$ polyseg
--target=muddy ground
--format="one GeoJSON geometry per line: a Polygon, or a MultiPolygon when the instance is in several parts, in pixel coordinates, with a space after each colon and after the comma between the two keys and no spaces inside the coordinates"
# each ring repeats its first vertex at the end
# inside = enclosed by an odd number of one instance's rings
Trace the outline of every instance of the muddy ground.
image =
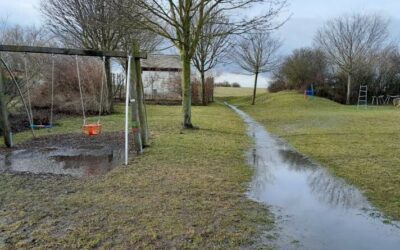
{"type": "Polygon", "coordinates": [[[112,148],[122,148],[124,145],[124,132],[106,132],[108,133],[103,133],[97,136],[89,136],[81,134],[61,134],[55,135],[43,136],[18,144],[14,148],[8,149],[0,146],[0,153],[4,152],[8,152],[13,150],[41,148],[57,147],[76,148],[91,149],[95,149],[101,146],[106,145],[112,148]]]}
{"type": "Polygon", "coordinates": [[[4,147],[0,148],[0,173],[36,174],[67,175],[77,177],[96,176],[103,175],[110,171],[115,167],[123,163],[124,155],[124,132],[117,132],[115,133],[104,133],[100,135],[91,137],[79,134],[72,134],[54,135],[38,138],[19,144],[15,148],[8,149],[4,147]]]}

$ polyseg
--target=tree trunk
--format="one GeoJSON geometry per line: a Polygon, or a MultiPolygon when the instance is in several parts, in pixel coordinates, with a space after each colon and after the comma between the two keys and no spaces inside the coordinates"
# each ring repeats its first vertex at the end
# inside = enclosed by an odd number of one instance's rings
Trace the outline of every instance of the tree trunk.
{"type": "Polygon", "coordinates": [[[258,74],[260,73],[256,72],[255,75],[255,79],[254,88],[253,92],[252,105],[255,105],[256,97],[257,86],[258,78],[258,74]]]}
{"type": "Polygon", "coordinates": [[[132,111],[131,121],[135,147],[135,149],[140,155],[142,152],[143,146],[142,142],[141,133],[141,126],[139,112],[138,104],[137,85],[136,86],[137,73],[136,60],[133,59],[131,65],[131,89],[130,94],[132,111]]]}
{"type": "Polygon", "coordinates": [[[111,67],[111,59],[110,57],[106,57],[105,61],[105,65],[106,79],[108,93],[107,94],[107,106],[105,111],[108,113],[112,113],[114,111],[113,104],[114,99],[113,92],[113,85],[111,67]]]}
{"type": "Polygon", "coordinates": [[[12,141],[11,128],[8,117],[7,104],[5,92],[5,88],[3,84],[3,78],[1,70],[0,73],[0,126],[2,129],[3,134],[4,138],[4,142],[7,147],[12,147],[12,141]]]}
{"type": "Polygon", "coordinates": [[[208,102],[208,100],[206,94],[206,88],[205,75],[204,71],[201,71],[201,78],[202,94],[202,102],[203,106],[207,106],[208,102]]]}
{"type": "MultiPolygon", "coordinates": [[[[148,129],[146,113],[145,107],[144,92],[142,77],[142,70],[141,65],[140,58],[135,58],[136,76],[134,80],[135,84],[136,84],[137,98],[138,112],[139,110],[140,128],[141,138],[143,146],[147,146],[149,145],[148,138],[148,129]]],[[[137,45],[134,45],[134,54],[136,54],[140,51],[137,45]]]]}
{"type": "Polygon", "coordinates": [[[182,103],[184,116],[183,127],[186,128],[193,128],[191,117],[192,94],[191,87],[192,89],[191,78],[191,59],[187,54],[187,53],[184,49],[181,53],[182,60],[183,64],[182,79],[182,103]]]}
{"type": "Polygon", "coordinates": [[[212,83],[211,81],[212,85],[211,87],[212,93],[212,100],[211,100],[214,104],[215,100],[215,78],[212,78],[212,83]]]}
{"type": "Polygon", "coordinates": [[[351,92],[351,86],[352,78],[351,73],[348,73],[347,91],[347,93],[346,104],[348,105],[350,104],[351,92]]]}

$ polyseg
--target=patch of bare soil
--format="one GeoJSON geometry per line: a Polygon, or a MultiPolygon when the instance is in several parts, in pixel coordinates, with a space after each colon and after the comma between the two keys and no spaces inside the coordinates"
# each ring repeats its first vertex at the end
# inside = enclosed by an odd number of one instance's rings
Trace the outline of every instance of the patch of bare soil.
{"type": "Polygon", "coordinates": [[[63,147],[76,148],[89,149],[93,149],[100,148],[106,145],[111,148],[120,148],[124,146],[124,132],[113,132],[111,133],[103,133],[99,135],[95,136],[89,136],[81,134],[67,134],[53,135],[36,138],[34,139],[17,145],[16,148],[20,149],[23,148],[63,147]]]}
{"type": "Polygon", "coordinates": [[[61,148],[64,147],[70,148],[89,149],[93,149],[102,148],[105,146],[116,149],[124,146],[124,132],[108,132],[95,136],[89,136],[81,134],[59,134],[55,135],[43,136],[27,141],[23,143],[17,144],[14,148],[10,149],[4,147],[0,147],[0,153],[8,152],[21,149],[35,149],[57,147],[61,148]]]}
{"type": "Polygon", "coordinates": [[[100,135],[91,137],[79,134],[66,134],[41,137],[22,143],[11,149],[4,148],[0,148],[0,172],[27,174],[39,174],[68,175],[76,177],[95,176],[103,175],[110,171],[116,166],[122,164],[124,157],[124,132],[115,132],[113,133],[104,133],[100,135]]]}

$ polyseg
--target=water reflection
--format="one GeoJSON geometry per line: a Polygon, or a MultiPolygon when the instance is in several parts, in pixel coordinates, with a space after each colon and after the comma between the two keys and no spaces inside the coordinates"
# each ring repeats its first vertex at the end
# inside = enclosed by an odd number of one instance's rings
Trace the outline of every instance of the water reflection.
{"type": "Polygon", "coordinates": [[[114,167],[122,162],[123,158],[123,149],[113,149],[106,146],[94,148],[44,148],[25,150],[16,150],[0,155],[0,172],[17,172],[37,174],[47,174],[68,175],[76,177],[104,175],[114,167]]]}
{"type": "Polygon", "coordinates": [[[277,242],[277,246],[284,249],[400,249],[400,232],[397,221],[392,226],[382,222],[381,218],[369,216],[368,211],[374,209],[367,201],[357,188],[347,184],[344,180],[334,177],[326,169],[319,166],[297,152],[280,140],[268,133],[262,125],[256,122],[244,112],[232,107],[245,121],[248,125],[248,134],[254,138],[255,146],[248,154],[248,161],[255,169],[255,174],[250,186],[249,196],[253,199],[271,206],[278,218],[286,218],[278,222],[281,236],[277,242]],[[300,244],[292,245],[299,240],[300,244]]]}
{"type": "MultiPolygon", "coordinates": [[[[304,156],[291,149],[279,149],[277,156],[281,158],[281,163],[291,170],[304,172],[307,177],[307,183],[309,186],[312,193],[322,202],[334,207],[351,208],[361,208],[366,202],[365,198],[358,190],[341,179],[334,177],[324,169],[319,167],[304,156]]],[[[251,189],[254,196],[258,196],[267,191],[266,189],[276,178],[269,166],[271,163],[278,164],[278,161],[274,161],[265,159],[266,155],[259,155],[256,148],[252,148],[248,159],[253,167],[255,165],[257,174],[254,178],[251,189]]]]}
{"type": "Polygon", "coordinates": [[[328,204],[332,207],[353,208],[362,208],[366,204],[366,200],[362,194],[354,187],[349,185],[341,179],[336,178],[332,178],[332,175],[323,169],[317,169],[310,173],[308,177],[308,183],[311,190],[317,199],[322,203],[328,204]]]}

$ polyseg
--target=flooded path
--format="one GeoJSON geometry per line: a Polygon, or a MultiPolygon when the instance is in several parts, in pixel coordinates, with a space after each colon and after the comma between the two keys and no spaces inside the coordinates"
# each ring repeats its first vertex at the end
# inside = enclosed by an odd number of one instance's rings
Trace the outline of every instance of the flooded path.
{"type": "Polygon", "coordinates": [[[346,184],[344,180],[333,176],[323,168],[313,163],[286,144],[267,132],[264,127],[241,110],[231,106],[244,120],[248,126],[248,135],[254,138],[255,146],[249,153],[248,158],[249,162],[256,170],[248,194],[250,198],[268,205],[277,218],[278,236],[276,243],[277,247],[283,249],[305,249],[360,250],[374,249],[396,250],[400,249],[400,224],[396,222],[389,222],[367,202],[366,198],[353,186],[346,184]]]}

